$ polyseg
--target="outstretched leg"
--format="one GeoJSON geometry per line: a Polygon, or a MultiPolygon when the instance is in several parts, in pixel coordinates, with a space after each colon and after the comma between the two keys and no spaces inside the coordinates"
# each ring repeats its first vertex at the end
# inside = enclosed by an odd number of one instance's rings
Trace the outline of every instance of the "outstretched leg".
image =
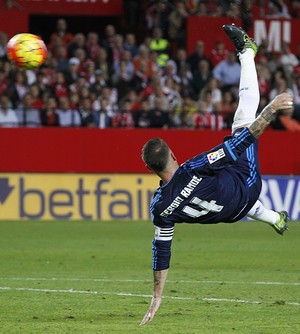
{"type": "Polygon", "coordinates": [[[255,119],[257,110],[259,103],[259,91],[256,68],[254,60],[257,50],[257,46],[254,40],[250,38],[244,30],[233,25],[224,25],[223,27],[224,31],[228,36],[236,47],[241,65],[241,72],[239,90],[239,103],[234,118],[232,128],[232,132],[239,128],[249,126],[255,119]]]}
{"type": "Polygon", "coordinates": [[[287,222],[289,221],[289,217],[287,212],[286,211],[278,212],[271,210],[265,208],[262,203],[258,200],[257,201],[248,213],[247,216],[255,220],[258,220],[267,223],[272,226],[277,233],[282,234],[287,230],[288,230],[287,222]]]}

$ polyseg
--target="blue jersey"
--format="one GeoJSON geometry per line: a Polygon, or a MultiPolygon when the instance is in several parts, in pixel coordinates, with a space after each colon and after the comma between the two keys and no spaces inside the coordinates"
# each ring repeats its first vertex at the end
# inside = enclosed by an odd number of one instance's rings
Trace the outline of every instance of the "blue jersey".
{"type": "Polygon", "coordinates": [[[210,224],[222,222],[231,223],[239,220],[246,215],[258,199],[261,189],[261,180],[257,156],[257,142],[248,129],[244,129],[227,138],[223,143],[209,151],[200,154],[182,164],[167,184],[161,184],[155,193],[150,206],[152,220],[155,226],[155,236],[153,242],[153,270],[165,269],[169,267],[171,245],[175,223],[193,223],[210,224]]]}

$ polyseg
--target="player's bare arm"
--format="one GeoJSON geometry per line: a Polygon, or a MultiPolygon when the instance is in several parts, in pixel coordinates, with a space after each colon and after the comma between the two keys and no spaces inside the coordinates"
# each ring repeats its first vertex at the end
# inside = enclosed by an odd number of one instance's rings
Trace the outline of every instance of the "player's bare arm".
{"type": "Polygon", "coordinates": [[[168,269],[164,269],[166,270],[153,271],[154,278],[153,295],[151,303],[149,308],[143,319],[140,324],[141,325],[145,325],[149,323],[153,318],[155,314],[158,310],[160,306],[161,303],[164,286],[167,278],[168,273],[168,269]]]}
{"type": "Polygon", "coordinates": [[[292,107],[293,103],[293,99],[291,95],[286,93],[282,93],[274,98],[263,110],[253,123],[251,125],[249,128],[250,132],[252,133],[254,137],[258,138],[264,131],[270,123],[276,113],[277,112],[284,109],[288,109],[292,107]]]}

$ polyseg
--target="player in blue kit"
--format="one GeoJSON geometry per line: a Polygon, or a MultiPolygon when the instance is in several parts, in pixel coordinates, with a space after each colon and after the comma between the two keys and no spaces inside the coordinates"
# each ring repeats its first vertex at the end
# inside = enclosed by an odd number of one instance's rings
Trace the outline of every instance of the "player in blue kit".
{"type": "Polygon", "coordinates": [[[161,304],[163,290],[168,273],[171,254],[171,246],[175,223],[191,223],[212,224],[221,222],[230,223],[235,222],[246,216],[265,222],[272,226],[278,234],[283,234],[287,227],[288,215],[286,211],[278,212],[264,208],[262,203],[258,200],[262,186],[259,167],[257,147],[257,139],[267,127],[277,111],[290,108],[293,104],[292,96],[285,93],[278,95],[256,118],[256,113],[259,102],[259,92],[254,58],[257,51],[257,46],[254,40],[249,37],[244,30],[233,25],[226,25],[222,27],[233,43],[237,50],[241,65],[241,74],[239,92],[239,104],[235,113],[232,129],[232,136],[225,138],[224,142],[211,150],[198,155],[179,166],[174,154],[167,144],[161,138],[153,138],[146,143],[142,150],[142,158],[148,168],[160,177],[160,186],[154,195],[150,208],[152,219],[155,229],[155,234],[152,245],[154,282],[152,302],[140,325],[145,325],[151,321],[161,304]]]}

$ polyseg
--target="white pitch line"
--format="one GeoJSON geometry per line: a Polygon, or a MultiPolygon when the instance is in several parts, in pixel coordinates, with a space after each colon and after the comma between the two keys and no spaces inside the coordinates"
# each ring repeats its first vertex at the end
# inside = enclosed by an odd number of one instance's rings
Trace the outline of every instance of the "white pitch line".
{"type": "MultiPolygon", "coordinates": [[[[58,293],[67,293],[80,294],[103,295],[112,295],[126,297],[133,297],[152,298],[152,295],[138,294],[119,292],[120,293],[114,292],[102,292],[96,291],[76,290],[70,289],[66,290],[58,289],[42,289],[32,288],[4,287],[0,287],[0,290],[5,291],[24,291],[35,292],[58,293]]],[[[268,302],[249,300],[232,299],[222,298],[207,298],[205,297],[201,298],[173,296],[164,296],[163,299],[186,300],[192,300],[218,302],[231,302],[235,303],[256,304],[273,304],[268,302]]],[[[300,306],[300,303],[296,302],[284,302],[284,305],[300,306]]]]}
{"type": "MultiPolygon", "coordinates": [[[[0,280],[5,281],[80,281],[103,282],[113,282],[136,283],[144,283],[153,282],[150,280],[143,280],[125,279],[121,280],[96,278],[54,278],[56,277],[48,278],[35,278],[23,277],[25,278],[9,277],[11,278],[0,277],[0,280]]],[[[201,281],[193,280],[167,280],[168,283],[176,283],[199,284],[238,284],[245,285],[243,284],[264,285],[272,285],[295,286],[300,286],[300,282],[277,282],[259,281],[255,282],[239,281],[223,281],[205,280],[201,281]]]]}

